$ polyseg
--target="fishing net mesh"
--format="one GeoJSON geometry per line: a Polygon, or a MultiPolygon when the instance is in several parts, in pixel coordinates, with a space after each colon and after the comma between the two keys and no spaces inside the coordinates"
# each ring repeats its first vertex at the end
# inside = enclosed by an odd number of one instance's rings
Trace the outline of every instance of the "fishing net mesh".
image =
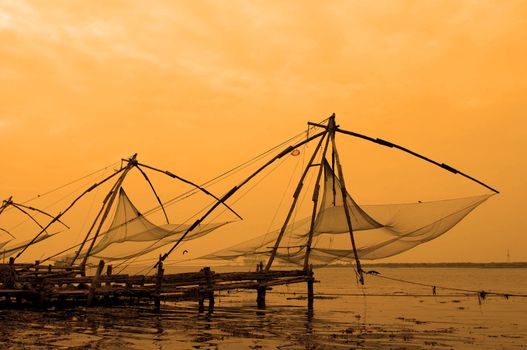
{"type": "MultiPolygon", "coordinates": [[[[90,258],[95,259],[102,259],[106,261],[125,260],[144,255],[168,244],[173,243],[180,239],[190,226],[186,224],[174,224],[156,225],[150,221],[140,213],[131,201],[125,191],[121,188],[112,222],[106,232],[101,233],[90,253],[90,258]]],[[[220,222],[218,223],[202,224],[193,230],[185,237],[183,241],[192,240],[203,236],[228,223],[229,222],[220,222]]],[[[85,256],[85,251],[79,255],[81,258],[85,256]]]]}
{"type": "MultiPolygon", "coordinates": [[[[418,245],[436,238],[451,229],[473,210],[493,194],[437,201],[395,204],[365,205],[359,206],[348,193],[346,199],[359,258],[369,260],[386,258],[406,251],[418,245]]],[[[326,265],[337,262],[355,262],[353,253],[340,182],[328,162],[323,160],[324,172],[323,191],[315,220],[310,263],[318,265],[326,265]]],[[[303,265],[311,223],[311,217],[305,217],[287,225],[277,250],[276,259],[283,263],[303,265]]],[[[262,260],[270,256],[281,230],[276,230],[247,241],[202,257],[204,259],[239,260],[250,257],[262,260]]]]}

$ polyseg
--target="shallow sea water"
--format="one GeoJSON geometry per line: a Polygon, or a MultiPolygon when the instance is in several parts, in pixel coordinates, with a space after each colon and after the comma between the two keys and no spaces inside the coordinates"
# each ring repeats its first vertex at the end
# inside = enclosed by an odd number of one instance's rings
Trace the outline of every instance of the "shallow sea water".
{"type": "MultiPolygon", "coordinates": [[[[163,303],[160,312],[155,312],[151,305],[112,308],[100,307],[59,310],[0,310],[0,349],[276,349],[527,349],[527,298],[490,296],[480,301],[476,295],[462,295],[438,289],[435,297],[430,288],[390,281],[371,276],[367,277],[366,286],[362,288],[357,285],[353,271],[346,268],[326,268],[315,271],[315,276],[320,283],[315,284],[316,297],[313,310],[308,310],[305,298],[305,284],[277,287],[267,293],[267,306],[265,310],[257,310],[255,291],[217,294],[215,309],[199,312],[197,302],[163,303]]],[[[500,291],[512,293],[527,293],[527,269],[494,269],[422,268],[416,269],[378,268],[382,275],[436,285],[470,289],[500,291]]]]}

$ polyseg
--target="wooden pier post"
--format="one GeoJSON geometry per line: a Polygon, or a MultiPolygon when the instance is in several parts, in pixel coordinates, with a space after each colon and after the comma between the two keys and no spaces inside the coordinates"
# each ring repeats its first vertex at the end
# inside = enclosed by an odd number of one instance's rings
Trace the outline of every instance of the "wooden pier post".
{"type": "MultiPolygon", "coordinates": [[[[201,313],[204,311],[205,290],[205,285],[201,284],[199,284],[198,289],[198,312],[201,313]]],[[[204,268],[200,271],[205,273],[205,268],[204,268]]]]}
{"type": "Polygon", "coordinates": [[[158,261],[158,266],[156,280],[156,286],[154,298],[155,308],[157,310],[161,309],[160,308],[160,299],[162,283],[164,273],[163,264],[163,263],[160,255],[159,263],[158,261]]]}
{"type": "Polygon", "coordinates": [[[100,286],[100,281],[99,283],[101,273],[103,269],[105,264],[103,260],[100,260],[99,263],[96,273],[92,281],[89,291],[87,303],[88,306],[91,306],[93,302],[95,296],[96,290],[96,288],[100,286]]]}
{"type": "Polygon", "coordinates": [[[108,289],[105,294],[104,296],[104,300],[107,305],[109,305],[111,300],[111,294],[110,296],[111,289],[111,285],[112,285],[111,281],[112,269],[113,269],[112,265],[107,265],[106,276],[107,274],[108,279],[106,283],[105,282],[105,287],[108,289]]]}
{"type": "Polygon", "coordinates": [[[40,262],[39,260],[35,260],[35,278],[38,278],[38,274],[40,269],[40,262]]]}
{"type": "Polygon", "coordinates": [[[212,277],[212,273],[210,267],[206,267],[205,266],[204,271],[206,278],[206,287],[207,291],[206,293],[208,297],[209,301],[209,309],[213,308],[215,303],[214,295],[214,291],[212,277]]]}
{"type": "Polygon", "coordinates": [[[314,294],[314,289],[313,287],[314,283],[314,279],[313,266],[314,265],[310,264],[308,272],[307,286],[308,302],[308,309],[312,310],[313,308],[314,294]]]}
{"type": "MultiPolygon", "coordinates": [[[[257,294],[257,307],[260,309],[264,309],[266,306],[266,290],[267,288],[266,281],[265,277],[262,276],[262,277],[258,279],[257,294]]],[[[257,272],[262,273],[260,274],[265,274],[265,272],[263,268],[263,264],[261,261],[257,266],[257,272]]]]}
{"type": "Polygon", "coordinates": [[[212,273],[210,267],[204,267],[201,271],[205,276],[206,282],[199,284],[198,289],[198,303],[199,309],[198,309],[200,313],[204,311],[204,302],[206,298],[208,298],[209,304],[209,311],[214,308],[215,301],[214,296],[214,286],[213,282],[212,273]]]}
{"type": "Polygon", "coordinates": [[[9,288],[14,288],[17,277],[16,269],[14,265],[15,260],[13,259],[15,258],[11,257],[9,259],[9,277],[6,283],[6,287],[9,288]]]}

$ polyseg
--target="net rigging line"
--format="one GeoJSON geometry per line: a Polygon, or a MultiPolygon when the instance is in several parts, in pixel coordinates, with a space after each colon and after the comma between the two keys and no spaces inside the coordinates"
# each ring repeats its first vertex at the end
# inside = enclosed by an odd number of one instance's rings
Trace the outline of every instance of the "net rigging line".
{"type": "MultiPolygon", "coordinates": [[[[284,158],[278,162],[280,163],[273,164],[273,168],[264,175],[256,182],[236,199],[237,200],[232,201],[231,205],[235,204],[249,194],[252,190],[269,176],[285,162],[288,158],[284,158]]],[[[225,207],[223,210],[218,213],[213,217],[209,220],[213,221],[227,211],[225,207]]],[[[200,213],[206,210],[210,205],[209,204],[202,209],[184,222],[188,222],[192,218],[196,216],[200,213]]],[[[147,270],[146,274],[150,273],[154,267],[150,267],[141,270],[135,274],[138,274],[147,270]]],[[[133,260],[119,271],[121,272],[133,262],[133,260]]],[[[190,261],[195,260],[200,258],[194,258],[192,259],[186,259],[182,261],[190,261]]],[[[157,244],[160,240],[158,240],[151,245],[157,244]]],[[[119,267],[122,263],[118,265],[119,267]]],[[[147,250],[148,248],[143,249],[147,250]]]]}
{"type": "MultiPolygon", "coordinates": [[[[236,167],[225,172],[201,185],[202,186],[218,182],[226,178],[226,174],[231,174],[239,171],[243,169],[262,158],[271,152],[284,145],[310,132],[308,131],[314,127],[308,126],[308,129],[294,136],[258,155],[236,167]]],[[[168,206],[177,202],[177,201],[185,199],[198,192],[197,189],[191,189],[178,196],[177,197],[165,202],[165,206],[168,206]]],[[[160,209],[162,206],[157,206],[143,213],[142,216],[146,216],[160,209]]],[[[179,225],[180,226],[206,209],[206,207],[192,216],[179,225]]],[[[254,186],[235,201],[235,203],[248,193],[254,186]]],[[[121,225],[126,225],[127,223],[137,219],[137,216],[121,225]]],[[[276,169],[276,167],[270,172],[263,177],[265,178],[276,169]]],[[[217,218],[220,215],[226,211],[224,210],[217,215],[213,219],[217,218]]],[[[159,240],[150,245],[150,247],[156,244],[159,240]]],[[[263,180],[262,178],[257,184],[263,180]]],[[[143,249],[147,250],[148,248],[143,249]]]]}
{"type": "MultiPolygon", "coordinates": [[[[440,294],[399,294],[377,293],[366,294],[364,293],[318,293],[314,296],[315,300],[318,297],[335,297],[348,296],[371,297],[430,297],[435,297],[433,298],[441,297],[450,298],[455,297],[470,296],[474,296],[474,292],[470,293],[462,293],[440,294]]],[[[275,294],[280,295],[291,295],[306,296],[307,298],[308,292],[293,292],[271,291],[267,291],[267,293],[275,294]]],[[[527,295],[515,295],[507,294],[507,296],[512,297],[527,297],[527,295]]]]}
{"type": "Polygon", "coordinates": [[[21,203],[25,204],[30,202],[48,195],[59,190],[90,177],[100,172],[107,170],[107,169],[116,165],[120,163],[120,161],[117,161],[97,170],[69,182],[47,191],[41,194],[37,194],[37,195],[21,203]]]}
{"type": "Polygon", "coordinates": [[[433,294],[435,294],[436,290],[439,289],[469,293],[477,294],[479,298],[483,299],[489,295],[494,295],[503,297],[507,298],[512,297],[527,297],[527,294],[502,292],[489,291],[481,290],[476,290],[460,288],[444,286],[435,284],[430,284],[419,282],[412,281],[404,279],[387,276],[383,275],[376,271],[371,270],[369,271],[365,271],[365,275],[393,281],[403,283],[415,285],[432,288],[433,294]]]}
{"type": "MultiPolygon", "coordinates": [[[[242,163],[199,185],[202,187],[211,186],[244,169],[266,156],[270,153],[290,142],[306,134],[310,134],[308,132],[316,127],[309,126],[307,130],[303,131],[273,147],[242,163]]],[[[196,189],[191,189],[163,203],[165,207],[166,207],[185,199],[193,195],[199,191],[196,189]]],[[[153,208],[144,212],[143,215],[147,216],[161,209],[157,206],[153,208]]],[[[323,122],[328,119],[325,119],[323,122]]]]}
{"type": "MultiPolygon", "coordinates": [[[[106,167],[101,169],[100,169],[87,175],[72,181],[64,185],[58,187],[52,190],[48,191],[42,195],[38,195],[31,199],[21,203],[22,204],[27,203],[33,200],[42,198],[43,196],[48,195],[52,193],[76,183],[103,171],[120,162],[116,162],[106,167]]],[[[72,196],[77,193],[81,189],[86,187],[86,183],[83,183],[51,203],[43,207],[43,209],[48,209],[60,202],[72,196]]],[[[30,219],[25,217],[25,219],[17,223],[10,227],[11,231],[15,229],[26,223],[30,219]]],[[[103,172],[93,179],[97,181],[106,175],[103,172]]],[[[8,207],[5,211],[6,212],[14,208],[8,207]]]]}

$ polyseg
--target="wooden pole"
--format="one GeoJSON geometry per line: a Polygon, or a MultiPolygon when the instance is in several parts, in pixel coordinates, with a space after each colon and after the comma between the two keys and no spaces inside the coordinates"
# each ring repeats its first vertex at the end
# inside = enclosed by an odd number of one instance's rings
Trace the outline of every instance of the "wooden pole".
{"type": "MultiPolygon", "coordinates": [[[[152,170],[158,172],[165,174],[170,177],[176,179],[180,181],[188,184],[194,187],[218,201],[222,201],[220,199],[210,192],[204,188],[196,184],[177,175],[169,171],[164,171],[160,169],[144,164],[138,162],[137,167],[141,172],[147,181],[151,184],[146,174],[140,167],[141,166],[152,170]]],[[[240,219],[243,220],[243,218],[224,202],[221,203],[230,211],[240,219]]],[[[163,206],[159,199],[159,202],[164,212],[163,206]]],[[[155,191],[152,185],[151,186],[153,191],[155,191]]],[[[168,217],[167,220],[168,222],[168,217]]]]}
{"type": "Polygon", "coordinates": [[[381,139],[377,138],[373,138],[368,136],[338,128],[337,131],[344,134],[367,140],[378,144],[384,146],[398,149],[411,155],[433,164],[455,174],[458,174],[481,185],[497,194],[499,191],[480,181],[446,164],[438,162],[411,150],[388,141],[381,139]]]}
{"type": "Polygon", "coordinates": [[[207,277],[208,299],[209,299],[209,311],[213,309],[215,304],[214,286],[212,276],[212,272],[209,267],[207,271],[206,269],[207,277]]]}
{"type": "Polygon", "coordinates": [[[100,209],[92,223],[84,239],[81,243],[74,256],[69,266],[73,266],[75,262],[78,258],[82,250],[94,228],[100,217],[103,213],[106,206],[110,197],[110,196],[116,189],[117,181],[112,187],[110,191],[105,198],[100,209]]]}
{"type": "Polygon", "coordinates": [[[161,290],[163,278],[164,271],[163,267],[163,263],[161,260],[161,256],[160,259],[157,269],[156,283],[156,287],[154,299],[155,305],[155,309],[158,310],[160,309],[160,300],[161,290]]]}
{"type": "Polygon", "coordinates": [[[118,190],[122,184],[127,174],[130,170],[136,160],[137,154],[134,154],[131,158],[127,166],[121,175],[118,179],[113,189],[113,192],[110,197],[107,204],[106,203],[106,208],[104,213],[100,220],[99,225],[96,231],[89,247],[83,259],[81,264],[81,268],[84,269],[88,258],[91,251],[99,235],[103,225],[111,209],[113,203],[118,193],[118,190]]]}
{"type": "Polygon", "coordinates": [[[345,183],[344,176],[335,140],[335,133],[332,136],[332,141],[333,151],[338,169],[339,179],[340,184],[344,210],[349,231],[356,264],[357,271],[359,275],[360,284],[364,285],[364,280],[363,273],[357,251],[356,246],[353,230],[350,211],[347,200],[347,192],[345,183]]]}
{"type": "Polygon", "coordinates": [[[313,271],[313,266],[314,265],[310,264],[308,274],[307,286],[308,302],[308,309],[313,309],[314,299],[314,290],[313,286],[314,282],[313,271]]]}
{"type": "Polygon", "coordinates": [[[40,262],[39,260],[35,260],[35,277],[38,278],[38,274],[40,269],[40,262]]]}
{"type": "Polygon", "coordinates": [[[169,219],[166,212],[165,208],[152,183],[146,173],[136,164],[135,166],[143,176],[149,185],[161,208],[165,217],[168,225],[169,223],[169,219]]]}
{"type": "Polygon", "coordinates": [[[304,260],[304,270],[307,271],[309,267],[309,259],[311,251],[311,246],[314,233],[318,202],[320,187],[320,182],[322,174],[323,168],[322,163],[325,158],[330,140],[332,135],[334,135],[335,125],[335,115],[333,114],[329,119],[327,128],[327,132],[329,132],[329,136],[326,140],[323,151],[321,155],[321,161],[320,163],[312,199],[313,203],[313,208],[312,212],[311,219],[310,229],[306,246],[306,250],[304,260]]]}
{"type": "Polygon", "coordinates": [[[106,304],[110,304],[111,296],[110,294],[112,286],[111,277],[112,273],[112,269],[113,269],[112,265],[107,265],[106,276],[107,274],[108,279],[106,283],[105,282],[105,286],[107,290],[105,294],[104,299],[106,304]]]}
{"type": "Polygon", "coordinates": [[[92,281],[89,291],[87,303],[88,306],[91,306],[95,297],[96,292],[96,288],[100,286],[100,281],[99,283],[101,273],[103,269],[105,264],[103,260],[100,260],[97,268],[96,273],[92,281]]]}
{"type": "Polygon", "coordinates": [[[265,271],[269,271],[275,258],[276,254],[282,238],[286,230],[295,208],[303,186],[303,182],[309,171],[319,150],[320,150],[322,143],[327,134],[324,134],[321,138],[314,151],[302,175],[293,195],[293,201],[290,207],[289,211],[283,224],[272,251],[267,263],[265,267],[265,271]]]}
{"type": "Polygon", "coordinates": [[[9,260],[9,277],[7,282],[6,285],[7,288],[14,288],[15,284],[17,280],[17,274],[16,269],[14,265],[15,259],[12,257],[10,257],[9,260]]]}
{"type": "Polygon", "coordinates": [[[267,284],[266,282],[267,280],[265,276],[266,271],[263,268],[263,263],[260,262],[257,266],[257,272],[261,274],[263,276],[258,276],[258,281],[257,279],[258,284],[257,289],[257,307],[260,309],[264,309],[266,306],[266,294],[267,284]]]}

